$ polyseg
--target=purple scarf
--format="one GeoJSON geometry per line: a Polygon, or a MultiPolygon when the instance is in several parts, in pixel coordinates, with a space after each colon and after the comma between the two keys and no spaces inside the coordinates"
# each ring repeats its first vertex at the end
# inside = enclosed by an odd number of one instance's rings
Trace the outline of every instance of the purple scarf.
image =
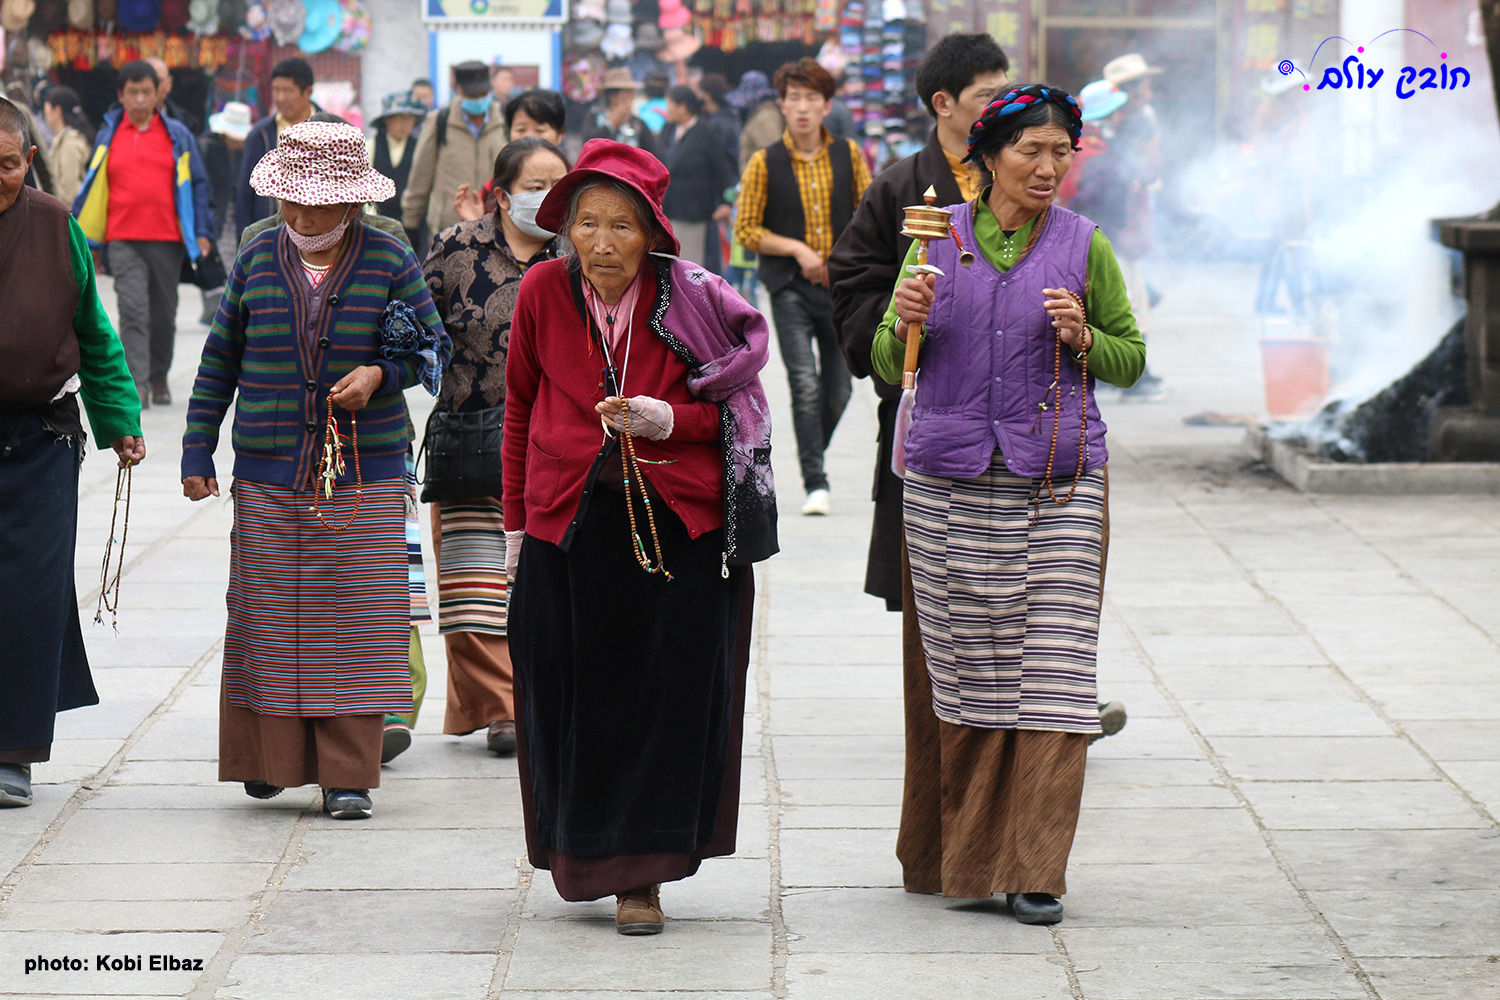
{"type": "Polygon", "coordinates": [[[766,558],[774,549],[775,490],[770,460],[771,424],[769,409],[759,374],[768,361],[770,332],[766,319],[721,278],[688,261],[675,258],[658,258],[671,285],[664,317],[653,317],[653,325],[669,344],[674,339],[701,363],[687,377],[688,390],[701,400],[724,404],[728,417],[725,430],[727,557],[731,565],[766,558]],[[743,510],[746,506],[771,513],[771,552],[761,552],[762,545],[752,543],[750,552],[736,551],[744,533],[759,534],[739,520],[752,512],[743,510]]]}

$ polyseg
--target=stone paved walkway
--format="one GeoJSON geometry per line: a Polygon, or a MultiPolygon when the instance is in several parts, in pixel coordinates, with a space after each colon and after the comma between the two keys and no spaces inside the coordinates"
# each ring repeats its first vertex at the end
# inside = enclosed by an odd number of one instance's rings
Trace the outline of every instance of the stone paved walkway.
{"type": "MultiPolygon", "coordinates": [[[[0,816],[0,995],[99,996],[450,998],[865,998],[1464,1000],[1500,998],[1500,574],[1500,508],[1493,498],[1313,498],[1293,493],[1239,454],[1239,430],[1184,428],[1181,416],[1203,409],[1255,413],[1260,389],[1253,331],[1221,312],[1225,291],[1247,287],[1240,269],[1181,269],[1168,281],[1152,364],[1174,387],[1171,400],[1146,407],[1104,402],[1111,428],[1114,537],[1102,638],[1101,693],[1129,704],[1130,726],[1092,750],[1063,923],[1052,929],[1018,926],[997,903],[905,895],[893,853],[903,766],[897,618],[862,593],[874,403],[862,383],[831,450],[835,515],[803,520],[787,420],[776,443],[784,506],[783,553],[760,570],[739,853],[664,891],[668,933],[646,940],[615,935],[610,903],[567,904],[525,863],[515,764],[486,754],[481,739],[442,736],[443,657],[435,632],[425,634],[431,691],[412,748],[386,769],[371,822],[342,824],[320,816],[309,788],[261,803],[215,781],[217,690],[230,511],[222,502],[191,506],[179,496],[176,465],[183,404],[147,413],[151,458],[136,478],[119,635],[85,626],[103,705],[62,715],[52,763],[39,766],[36,805],[0,816]],[[24,972],[36,957],[81,959],[85,971],[24,972]],[[201,971],[152,971],[151,955],[201,962],[201,971]],[[141,970],[97,970],[98,956],[142,958],[141,970]]],[[[115,475],[101,455],[85,465],[78,571],[81,602],[92,612],[115,475]]],[[[185,399],[202,335],[185,303],[174,389],[185,399]]],[[[777,414],[787,412],[779,364],[767,376],[777,414]]]]}

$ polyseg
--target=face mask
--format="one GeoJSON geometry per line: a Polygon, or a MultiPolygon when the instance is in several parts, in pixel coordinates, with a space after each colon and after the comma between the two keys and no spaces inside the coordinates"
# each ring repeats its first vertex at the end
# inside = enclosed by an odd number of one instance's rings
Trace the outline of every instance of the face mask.
{"type": "Polygon", "coordinates": [[[509,193],[510,206],[508,214],[512,222],[526,235],[539,239],[550,239],[557,234],[541,228],[536,224],[536,215],[548,192],[543,190],[530,192],[509,193]]]}
{"type": "Polygon", "coordinates": [[[485,114],[490,104],[490,97],[480,97],[478,98],[466,98],[461,101],[460,106],[464,113],[473,116],[481,116],[485,114]]]}
{"type": "Polygon", "coordinates": [[[288,235],[296,248],[302,253],[315,253],[325,251],[335,246],[342,238],[353,217],[352,213],[347,215],[335,228],[324,234],[309,236],[298,233],[290,226],[286,227],[288,235]]]}

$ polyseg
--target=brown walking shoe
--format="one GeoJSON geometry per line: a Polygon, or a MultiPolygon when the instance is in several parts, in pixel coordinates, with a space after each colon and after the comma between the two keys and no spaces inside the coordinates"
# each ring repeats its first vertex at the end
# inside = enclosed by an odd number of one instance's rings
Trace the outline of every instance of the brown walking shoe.
{"type": "Polygon", "coordinates": [[[654,884],[617,895],[616,925],[618,933],[626,935],[646,935],[659,933],[663,930],[665,917],[660,904],[659,884],[654,884]]]}
{"type": "Polygon", "coordinates": [[[172,398],[166,379],[151,380],[150,386],[151,394],[151,404],[156,405],[171,405],[172,398]]]}

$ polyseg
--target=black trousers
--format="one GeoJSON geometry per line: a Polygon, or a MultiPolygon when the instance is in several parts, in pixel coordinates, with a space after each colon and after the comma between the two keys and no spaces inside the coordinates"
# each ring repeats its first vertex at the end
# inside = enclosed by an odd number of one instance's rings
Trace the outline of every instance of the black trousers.
{"type": "Polygon", "coordinates": [[[0,634],[6,647],[0,657],[4,694],[0,699],[0,763],[28,763],[49,760],[56,712],[98,703],[81,634],[74,577],[80,444],[77,438],[60,436],[48,428],[37,411],[20,411],[0,416],[0,634]]]}

